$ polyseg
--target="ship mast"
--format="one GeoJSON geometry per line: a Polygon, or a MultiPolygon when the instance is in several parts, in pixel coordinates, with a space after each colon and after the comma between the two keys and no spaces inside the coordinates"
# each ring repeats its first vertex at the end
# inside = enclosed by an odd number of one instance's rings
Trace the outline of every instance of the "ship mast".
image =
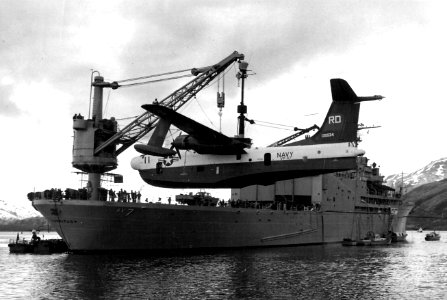
{"type": "Polygon", "coordinates": [[[237,74],[237,78],[242,80],[241,81],[241,100],[240,104],[237,109],[238,114],[239,112],[238,121],[238,137],[240,138],[244,138],[245,136],[245,115],[247,112],[247,107],[244,103],[244,88],[245,80],[247,77],[247,71],[248,63],[244,61],[243,61],[239,63],[239,68],[240,72],[237,74]]]}

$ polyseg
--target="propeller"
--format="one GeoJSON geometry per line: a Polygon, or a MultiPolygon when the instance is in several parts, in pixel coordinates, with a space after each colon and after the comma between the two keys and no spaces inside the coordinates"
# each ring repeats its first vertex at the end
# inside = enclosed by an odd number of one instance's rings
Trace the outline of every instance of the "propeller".
{"type": "MultiPolygon", "coordinates": [[[[179,158],[181,159],[181,155],[177,146],[176,148],[173,144],[173,141],[171,144],[170,150],[174,150],[175,148],[175,152],[176,151],[179,158]]],[[[176,137],[179,137],[182,133],[182,131],[179,131],[179,135],[176,137]]]]}

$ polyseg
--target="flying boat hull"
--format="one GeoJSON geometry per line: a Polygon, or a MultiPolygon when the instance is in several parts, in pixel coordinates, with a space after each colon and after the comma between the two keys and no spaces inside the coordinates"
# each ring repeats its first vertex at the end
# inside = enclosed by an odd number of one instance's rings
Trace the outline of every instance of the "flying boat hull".
{"type": "Polygon", "coordinates": [[[332,173],[338,171],[344,171],[356,168],[356,157],[344,157],[340,158],[332,158],[305,160],[296,160],[292,161],[286,160],[274,162],[267,168],[263,162],[254,162],[243,164],[239,163],[219,164],[212,164],[206,165],[163,168],[162,173],[158,173],[157,169],[140,170],[139,172],[142,179],[147,183],[154,186],[169,188],[239,188],[255,184],[268,185],[281,180],[314,176],[321,174],[332,173]]]}

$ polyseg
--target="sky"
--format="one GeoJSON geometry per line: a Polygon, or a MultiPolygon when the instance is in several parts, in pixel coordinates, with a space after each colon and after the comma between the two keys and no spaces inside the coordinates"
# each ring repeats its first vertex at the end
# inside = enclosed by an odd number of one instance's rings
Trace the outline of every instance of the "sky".
{"type": "MultiPolygon", "coordinates": [[[[243,53],[251,71],[246,83],[245,100],[249,119],[304,128],[321,124],[331,101],[329,79],[334,78],[346,79],[358,96],[383,95],[386,99],[361,104],[360,123],[380,128],[361,131],[360,148],[366,151],[366,156],[381,167],[382,174],[409,173],[447,155],[445,133],[447,65],[447,21],[444,15],[447,5],[444,1],[202,1],[16,1],[0,0],[0,132],[2,139],[0,150],[0,199],[15,202],[26,202],[26,193],[52,188],[80,187],[81,182],[71,165],[73,136],[72,117],[76,112],[88,116],[91,72],[97,69],[107,82],[210,65],[218,62],[236,50],[243,53]]],[[[104,116],[122,119],[143,114],[142,105],[165,97],[191,79],[182,79],[104,92],[104,116]]],[[[213,84],[196,96],[181,112],[214,129],[219,129],[219,118],[216,103],[217,84],[213,84]]],[[[124,189],[141,190],[143,197],[152,200],[186,191],[158,189],[148,186],[130,166],[130,159],[139,154],[131,147],[119,156],[119,168],[113,172],[124,175],[124,189]]],[[[233,68],[225,76],[226,105],[222,117],[222,132],[230,136],[236,134],[236,108],[241,98],[233,68]]],[[[254,139],[254,146],[266,146],[294,132],[261,125],[247,126],[246,135],[254,139]]],[[[218,195],[228,196],[228,191],[216,191],[218,195]]],[[[120,127],[129,121],[121,120],[120,127]]]]}

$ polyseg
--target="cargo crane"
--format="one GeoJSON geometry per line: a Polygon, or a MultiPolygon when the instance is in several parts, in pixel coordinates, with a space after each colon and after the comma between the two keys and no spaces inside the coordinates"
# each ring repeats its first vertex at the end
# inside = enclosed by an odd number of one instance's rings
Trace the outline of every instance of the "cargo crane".
{"type": "MultiPolygon", "coordinates": [[[[74,140],[72,166],[88,174],[87,189],[90,195],[90,199],[97,200],[105,199],[100,188],[101,175],[118,167],[117,156],[127,149],[157,126],[159,118],[151,112],[146,111],[122,129],[118,131],[116,122],[114,118],[104,119],[102,115],[103,105],[103,92],[104,88],[118,89],[122,86],[117,82],[105,82],[103,76],[97,75],[92,82],[93,94],[92,117],[88,119],[76,114],[73,118],[74,140]]],[[[218,63],[207,67],[191,69],[191,73],[195,78],[158,102],[160,106],[165,106],[175,111],[179,109],[227,68],[235,62],[242,62],[245,56],[236,51],[218,63]]]]}

